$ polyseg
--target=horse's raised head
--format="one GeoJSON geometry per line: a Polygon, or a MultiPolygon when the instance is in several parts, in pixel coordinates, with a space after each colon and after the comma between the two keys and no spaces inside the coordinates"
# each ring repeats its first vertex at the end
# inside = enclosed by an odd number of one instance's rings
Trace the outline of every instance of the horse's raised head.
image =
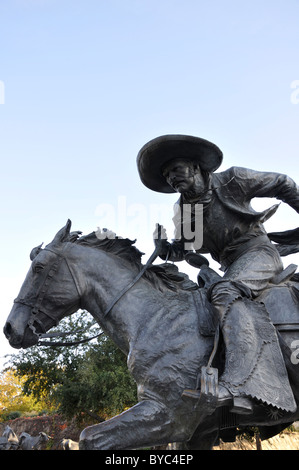
{"type": "Polygon", "coordinates": [[[80,298],[78,287],[70,270],[70,265],[67,261],[67,242],[74,243],[82,232],[70,232],[72,222],[68,220],[65,226],[58,231],[51,243],[42,250],[42,244],[32,249],[30,256],[32,263],[27,275],[4,328],[4,332],[11,345],[16,348],[25,348],[36,344],[40,335],[55,325],[65,316],[77,311],[80,305],[80,298]]]}

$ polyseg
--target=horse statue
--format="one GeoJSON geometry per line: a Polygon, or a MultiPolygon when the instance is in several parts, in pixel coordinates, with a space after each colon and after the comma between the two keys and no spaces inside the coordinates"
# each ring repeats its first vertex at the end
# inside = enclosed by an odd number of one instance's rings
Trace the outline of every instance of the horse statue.
{"type": "MultiPolygon", "coordinates": [[[[223,440],[232,439],[240,429],[258,425],[262,439],[276,434],[299,418],[299,406],[295,413],[284,412],[256,402],[252,415],[237,415],[228,411],[225,407],[214,409],[204,400],[195,406],[183,397],[184,389],[193,389],[201,383],[201,371],[205,369],[213,353],[221,369],[221,347],[217,346],[220,353],[215,354],[214,336],[217,329],[213,320],[213,313],[207,298],[206,287],[213,276],[218,275],[206,265],[202,271],[200,284],[193,282],[173,264],[151,265],[145,271],[141,262],[142,254],[129,239],[103,238],[95,232],[85,236],[79,236],[79,232],[70,232],[72,221],[68,221],[47,246],[34,248],[31,253],[32,264],[5,325],[4,332],[11,346],[15,348],[28,348],[38,343],[40,336],[59,323],[61,319],[81,309],[86,309],[126,355],[128,368],[138,387],[138,404],[107,421],[85,428],[81,433],[79,445],[82,450],[92,449],[97,450],[137,449],[177,442],[185,449],[212,449],[220,436],[223,440]],[[133,281],[141,273],[137,282],[133,281]]],[[[292,360],[296,355],[291,344],[299,339],[298,282],[293,278],[294,269],[279,278],[268,295],[265,291],[262,301],[272,309],[296,402],[299,403],[298,360],[292,360]],[[286,305],[286,295],[294,308],[290,308],[292,319],[281,313],[281,305],[286,305]]]]}

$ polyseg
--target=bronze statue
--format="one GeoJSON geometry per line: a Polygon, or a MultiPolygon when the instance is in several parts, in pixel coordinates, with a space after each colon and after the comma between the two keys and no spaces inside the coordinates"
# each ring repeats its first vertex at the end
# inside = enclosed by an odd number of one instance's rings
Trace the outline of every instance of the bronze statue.
{"type": "Polygon", "coordinates": [[[299,340],[299,281],[294,264],[283,271],[279,255],[298,251],[298,229],[284,233],[266,234],[262,222],[276,210],[254,213],[249,204],[252,195],[271,195],[282,199],[298,210],[298,189],[294,182],[285,176],[234,168],[222,173],[213,173],[221,163],[222,154],[217,147],[200,139],[170,135],[148,144],[139,152],[138,163],[141,179],[152,189],[170,192],[181,189],[181,203],[197,204],[198,193],[193,193],[192,179],[196,179],[203,210],[203,245],[200,252],[209,251],[215,259],[221,262],[225,273],[223,278],[211,269],[200,254],[186,251],[183,238],[170,243],[159,234],[154,252],[145,265],[140,262],[142,254],[129,239],[105,237],[104,233],[94,232],[82,237],[80,232],[70,232],[72,222],[67,223],[43,249],[41,245],[31,251],[32,264],[4,327],[4,334],[14,348],[27,348],[35,344],[60,320],[82,308],[89,312],[127,356],[129,370],[137,384],[139,402],[129,410],[109,420],[84,429],[80,438],[80,449],[134,449],[180,442],[183,449],[210,449],[219,439],[234,440],[238,430],[248,426],[258,426],[262,438],[271,437],[299,418],[299,382],[297,354],[292,345],[299,340]],[[184,259],[200,260],[199,283],[194,283],[167,259],[184,259]],[[167,261],[160,265],[150,264],[159,253],[167,261]],[[169,163],[174,157],[184,161],[177,166],[169,163]],[[219,386],[213,370],[219,370],[219,386]],[[166,142],[167,152],[159,153],[166,142]]]}
{"type": "MultiPolygon", "coordinates": [[[[260,213],[254,211],[249,202],[255,197],[275,197],[287,203],[299,213],[299,188],[293,180],[285,175],[266,172],[259,172],[243,168],[233,167],[221,173],[213,173],[222,162],[222,153],[218,147],[206,140],[190,136],[170,135],[160,137],[149,142],[139,152],[137,162],[141,179],[148,188],[164,193],[178,192],[181,194],[174,219],[176,231],[180,236],[175,235],[175,242],[169,243],[165,238],[161,258],[176,261],[182,261],[186,255],[182,213],[184,204],[190,205],[195,220],[194,208],[196,204],[203,204],[203,246],[197,252],[211,254],[214,259],[221,264],[224,276],[210,286],[209,297],[217,313],[225,345],[226,356],[225,367],[219,382],[218,406],[230,405],[235,413],[250,413],[252,409],[251,397],[284,410],[295,411],[296,407],[277,337],[268,313],[262,303],[255,301],[259,295],[283,269],[279,252],[268,237],[263,224],[277,209],[278,205],[260,213]]],[[[200,397],[200,390],[185,390],[185,396],[196,399],[200,397]]],[[[293,244],[298,242],[294,233],[293,244]]]]}

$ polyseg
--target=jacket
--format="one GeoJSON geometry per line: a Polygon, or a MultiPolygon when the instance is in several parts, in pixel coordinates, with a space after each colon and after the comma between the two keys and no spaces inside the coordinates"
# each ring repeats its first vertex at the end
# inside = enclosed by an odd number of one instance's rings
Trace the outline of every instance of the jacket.
{"type": "MultiPolygon", "coordinates": [[[[203,204],[203,229],[203,245],[199,252],[204,253],[210,253],[215,260],[220,262],[224,251],[231,246],[238,246],[257,236],[267,234],[262,224],[277,211],[278,205],[273,206],[262,212],[255,211],[251,205],[251,200],[256,197],[271,197],[276,198],[286,203],[299,214],[299,186],[287,175],[269,172],[261,172],[239,167],[233,167],[222,172],[212,174],[209,189],[211,196],[209,201],[203,204]]],[[[168,244],[168,258],[174,261],[183,260],[186,253],[184,246],[185,240],[182,235],[179,239],[176,234],[183,233],[179,214],[185,197],[182,195],[176,205],[174,221],[175,227],[175,240],[168,244]]],[[[283,232],[268,235],[270,240],[277,241],[280,246],[290,246],[290,252],[294,252],[294,245],[299,249],[299,229],[286,232],[286,239],[283,232]]],[[[197,202],[193,200],[193,205],[201,203],[200,198],[197,202]]],[[[166,253],[160,257],[165,259],[166,253]]],[[[289,254],[286,249],[284,254],[289,254]]]]}

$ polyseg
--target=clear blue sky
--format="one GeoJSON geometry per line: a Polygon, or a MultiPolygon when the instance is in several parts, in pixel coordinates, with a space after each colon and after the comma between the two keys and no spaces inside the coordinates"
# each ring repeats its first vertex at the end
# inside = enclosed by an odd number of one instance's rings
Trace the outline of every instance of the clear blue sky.
{"type": "MultiPolygon", "coordinates": [[[[137,246],[149,256],[153,248],[151,240],[156,207],[160,204],[167,204],[160,222],[167,226],[170,239],[172,235],[171,208],[177,196],[152,193],[140,183],[136,168],[136,155],[141,146],[154,137],[169,133],[182,133],[200,136],[216,143],[224,153],[223,169],[235,165],[287,173],[299,182],[298,158],[299,154],[299,93],[292,87],[299,78],[299,0],[253,0],[249,2],[234,0],[0,0],[0,84],[4,85],[5,101],[0,107],[1,203],[1,329],[29,266],[29,253],[32,247],[51,240],[58,229],[71,217],[74,228],[89,233],[97,227],[115,223],[111,228],[123,236],[137,237],[137,246]],[[114,209],[114,217],[106,213],[108,203],[114,209]],[[117,212],[125,206],[126,218],[117,212]]],[[[287,208],[281,208],[271,223],[271,230],[298,227],[298,214],[287,208]]],[[[9,351],[4,336],[0,332],[0,356],[9,351]]]]}

